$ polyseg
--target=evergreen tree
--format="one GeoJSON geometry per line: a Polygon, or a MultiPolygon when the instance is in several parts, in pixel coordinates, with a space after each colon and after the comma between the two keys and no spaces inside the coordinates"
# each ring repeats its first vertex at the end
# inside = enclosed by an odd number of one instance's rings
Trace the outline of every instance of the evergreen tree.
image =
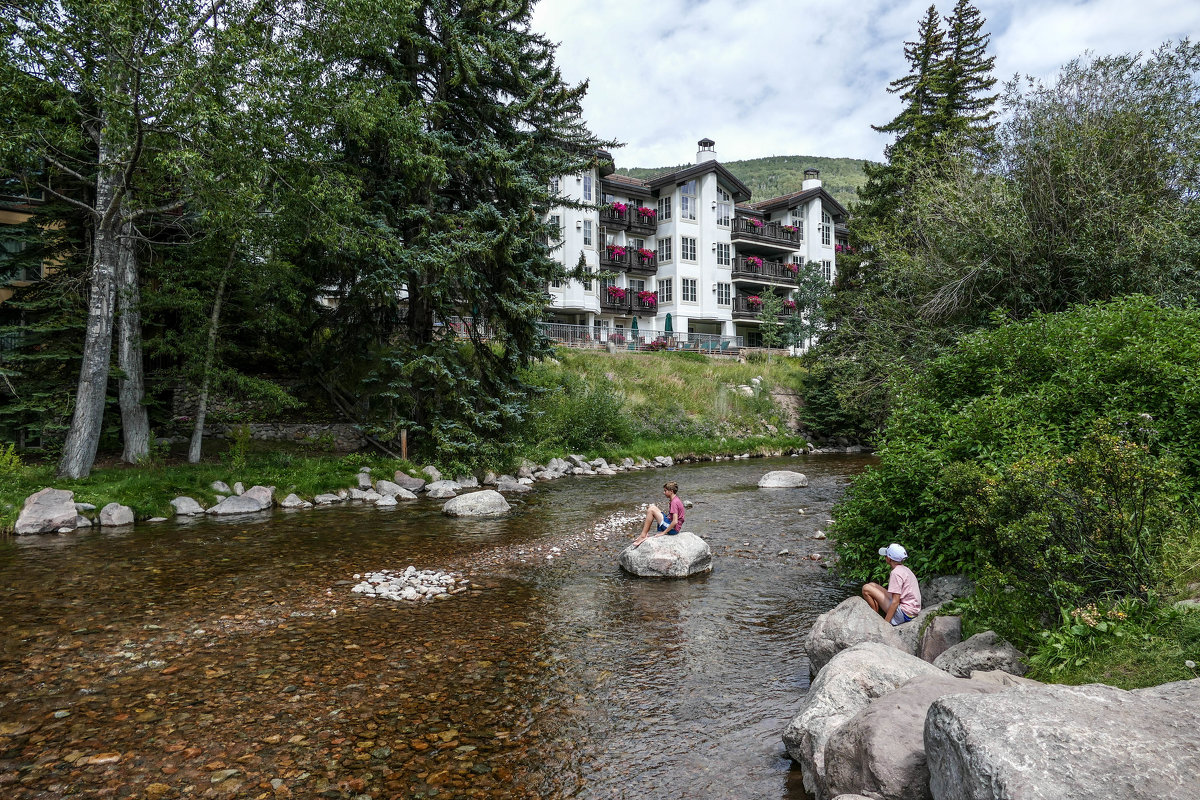
{"type": "Polygon", "coordinates": [[[990,34],[982,32],[986,21],[970,0],[957,0],[954,10],[946,19],[946,46],[945,57],[938,66],[937,82],[941,88],[933,123],[939,134],[947,139],[950,145],[985,152],[992,142],[996,124],[994,107],[999,95],[989,93],[997,81],[992,75],[995,57],[986,55],[990,34]]]}

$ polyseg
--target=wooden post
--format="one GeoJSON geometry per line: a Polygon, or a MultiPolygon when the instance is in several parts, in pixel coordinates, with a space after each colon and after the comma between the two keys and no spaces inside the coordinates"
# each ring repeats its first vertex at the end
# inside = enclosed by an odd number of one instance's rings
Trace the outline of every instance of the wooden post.
{"type": "Polygon", "coordinates": [[[407,429],[402,429],[401,434],[401,453],[402,459],[407,460],[408,456],[407,451],[407,429]]]}

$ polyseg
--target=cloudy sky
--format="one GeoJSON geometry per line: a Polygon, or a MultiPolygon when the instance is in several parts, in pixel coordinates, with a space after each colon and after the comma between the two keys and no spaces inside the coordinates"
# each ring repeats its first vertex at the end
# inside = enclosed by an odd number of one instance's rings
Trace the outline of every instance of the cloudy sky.
{"type": "MultiPolygon", "coordinates": [[[[602,137],[626,143],[615,155],[618,166],[665,166],[692,161],[698,138],[714,138],[719,158],[726,161],[775,155],[817,155],[880,159],[887,139],[869,128],[890,120],[899,109],[898,100],[886,92],[887,83],[906,72],[902,42],[915,38],[917,24],[931,0],[847,0],[830,3],[811,0],[541,0],[534,13],[534,28],[560,44],[557,57],[567,79],[591,81],[585,108],[590,128],[602,137]]],[[[1088,50],[1101,54],[1146,51],[1169,39],[1200,35],[1200,3],[1195,0],[976,0],[985,19],[1000,82],[1018,73],[1048,78],[1062,64],[1088,50]]],[[[953,8],[953,0],[937,0],[943,15],[953,8]]]]}

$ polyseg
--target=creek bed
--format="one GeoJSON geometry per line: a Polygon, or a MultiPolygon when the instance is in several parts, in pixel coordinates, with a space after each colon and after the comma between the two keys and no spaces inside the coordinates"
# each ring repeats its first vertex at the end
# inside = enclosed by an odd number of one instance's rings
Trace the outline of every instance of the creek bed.
{"type": "Polygon", "coordinates": [[[809,554],[831,555],[829,542],[813,540],[850,477],[870,461],[863,457],[821,456],[723,462],[556,481],[513,500],[514,512],[500,520],[448,519],[431,500],[387,510],[361,506],[140,526],[126,532],[91,532],[0,541],[0,795],[11,800],[56,797],[480,797],[686,797],[803,798],[803,791],[779,740],[809,681],[803,641],[814,619],[850,591],[809,554]],[[714,551],[713,573],[682,581],[635,580],[617,569],[617,555],[635,533],[630,523],[596,530],[602,521],[631,515],[641,503],[659,501],[665,480],[677,480],[690,508],[686,528],[707,539],[714,551]],[[462,571],[473,582],[471,591],[429,603],[404,603],[352,594],[355,573],[417,568],[462,571]],[[770,469],[797,469],[811,478],[807,490],[758,490],[755,482],[770,469]]]}

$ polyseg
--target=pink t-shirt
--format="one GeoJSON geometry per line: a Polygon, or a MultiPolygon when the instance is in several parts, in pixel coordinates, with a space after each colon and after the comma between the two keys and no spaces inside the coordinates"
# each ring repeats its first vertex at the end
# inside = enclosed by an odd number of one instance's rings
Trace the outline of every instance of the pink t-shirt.
{"type": "Polygon", "coordinates": [[[909,617],[915,617],[921,610],[921,596],[918,581],[912,570],[902,564],[892,567],[887,591],[891,594],[897,594],[900,598],[899,608],[905,612],[909,617]]]}
{"type": "Polygon", "coordinates": [[[668,523],[673,514],[676,520],[676,524],[672,529],[682,531],[683,524],[685,513],[684,504],[677,494],[670,501],[668,512],[668,523]]]}

